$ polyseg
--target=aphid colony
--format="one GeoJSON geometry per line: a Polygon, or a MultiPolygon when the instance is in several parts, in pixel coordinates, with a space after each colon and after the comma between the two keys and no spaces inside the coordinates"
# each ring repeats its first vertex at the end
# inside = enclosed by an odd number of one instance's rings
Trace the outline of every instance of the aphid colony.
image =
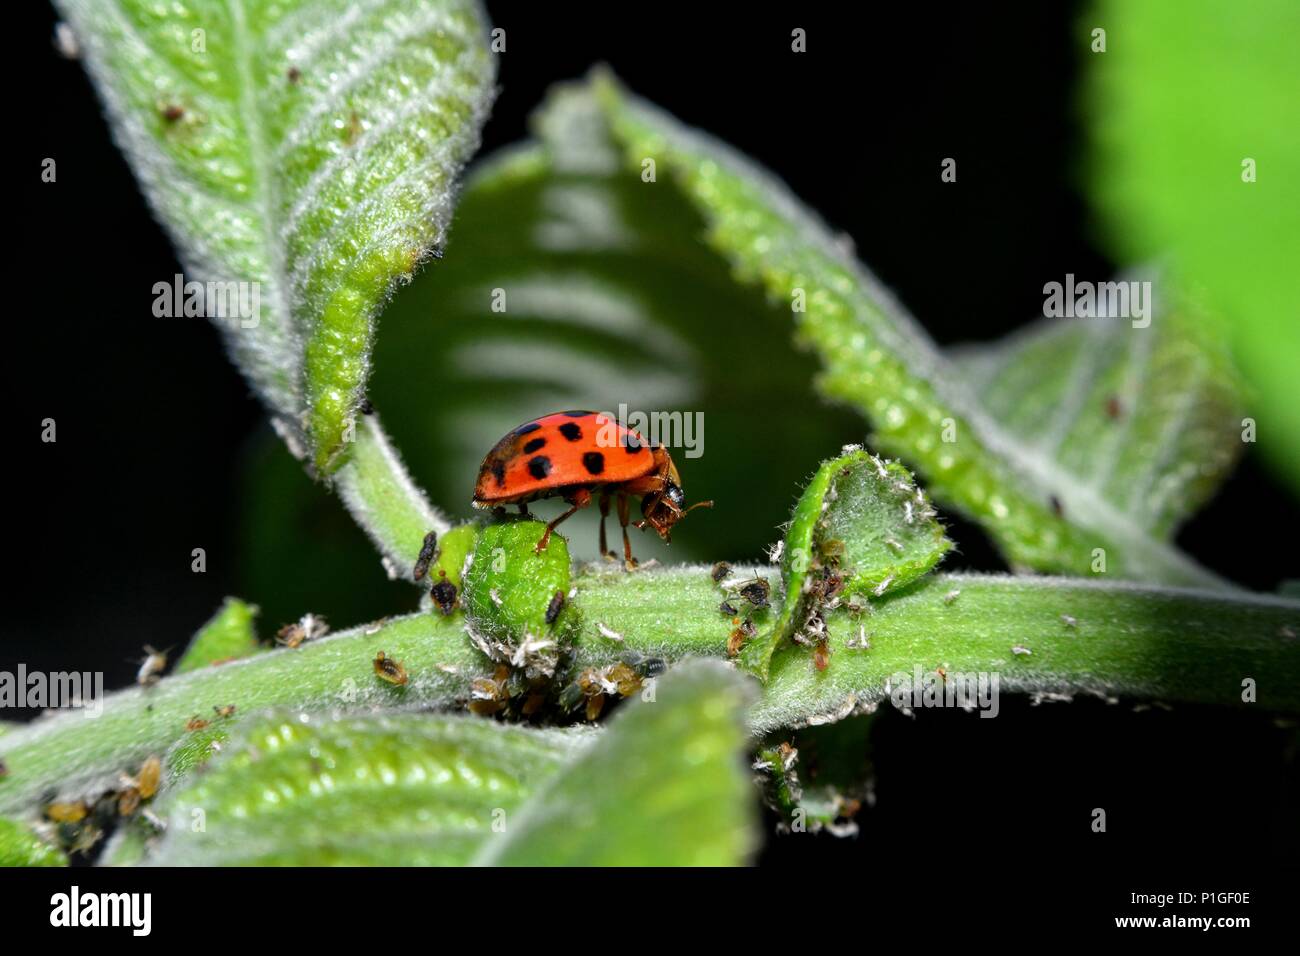
{"type": "Polygon", "coordinates": [[[92,799],[58,800],[52,797],[46,799],[43,809],[43,820],[51,836],[64,851],[73,854],[87,854],[123,819],[132,817],[139,813],[158,831],[164,826],[143,804],[157,794],[161,780],[162,763],[158,756],[150,756],[141,765],[135,775],[122,773],[117,786],[92,799]]]}
{"type": "Polygon", "coordinates": [[[718,562],[710,569],[709,576],[711,582],[722,590],[726,597],[718,606],[718,611],[729,619],[732,627],[727,644],[727,656],[735,657],[747,641],[758,633],[752,614],[770,609],[771,586],[769,581],[760,574],[748,579],[732,580],[732,566],[726,562],[718,562]],[[749,610],[742,619],[741,606],[749,610]]]}

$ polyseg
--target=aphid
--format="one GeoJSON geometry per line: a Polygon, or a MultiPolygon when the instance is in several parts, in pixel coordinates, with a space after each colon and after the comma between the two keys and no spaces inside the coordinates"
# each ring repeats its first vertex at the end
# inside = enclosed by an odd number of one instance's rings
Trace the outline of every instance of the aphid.
{"type": "Polygon", "coordinates": [[[283,626],[277,631],[276,640],[280,644],[291,649],[299,647],[306,640],[305,633],[296,621],[283,626]]]}
{"type": "Polygon", "coordinates": [[[458,594],[456,586],[446,579],[445,571],[440,571],[440,580],[431,587],[430,594],[435,605],[443,615],[450,615],[456,607],[458,594]]]}
{"type": "Polygon", "coordinates": [[[663,674],[667,669],[667,662],[661,658],[636,654],[625,659],[634,669],[640,677],[644,679],[657,677],[663,674]]]}
{"type": "Polygon", "coordinates": [[[45,817],[54,823],[78,823],[87,817],[88,808],[84,802],[76,801],[56,802],[48,804],[45,808],[45,817]]]}
{"type": "Polygon", "coordinates": [[[755,635],[756,629],[751,620],[747,618],[735,627],[729,636],[727,647],[727,653],[730,658],[736,656],[746,641],[755,635]]]}
{"type": "Polygon", "coordinates": [[[168,658],[166,651],[158,651],[149,645],[144,645],[146,656],[143,660],[137,674],[137,684],[141,686],[152,686],[160,680],[161,674],[167,667],[168,658]]]}
{"type": "Polygon", "coordinates": [[[565,603],[565,593],[561,590],[557,590],[554,595],[549,604],[545,616],[545,623],[549,625],[553,625],[558,617],[565,603]]]}
{"type": "Polygon", "coordinates": [[[510,697],[508,686],[509,668],[504,665],[498,665],[492,677],[475,678],[471,683],[471,699],[469,703],[469,711],[482,716],[491,716],[504,708],[510,697]]]}
{"type": "Polygon", "coordinates": [[[1076,618],[1068,614],[1061,614],[1060,618],[1064,626],[1068,628],[1077,628],[1078,622],[1076,618]]]}
{"type": "Polygon", "coordinates": [[[770,584],[765,578],[757,577],[751,581],[744,583],[739,589],[740,595],[754,607],[761,608],[769,606],[770,596],[770,584]]]}
{"type": "Polygon", "coordinates": [[[710,578],[716,584],[720,583],[730,575],[732,570],[730,564],[724,561],[720,561],[714,564],[710,572],[710,578]]]}
{"type": "Polygon", "coordinates": [[[628,663],[620,662],[611,666],[604,676],[607,683],[612,684],[619,694],[623,697],[630,697],[640,689],[642,682],[640,675],[628,663]]]}
{"type": "Polygon", "coordinates": [[[281,627],[277,633],[277,643],[292,649],[299,647],[302,643],[319,638],[328,633],[329,627],[324,617],[309,612],[301,617],[298,621],[281,627]]]}
{"type": "Polygon", "coordinates": [[[823,561],[830,564],[835,564],[839,562],[845,550],[845,542],[841,539],[836,538],[822,541],[818,543],[818,552],[823,561]]]}
{"type": "Polygon", "coordinates": [[[131,785],[121,790],[118,795],[117,808],[118,813],[125,818],[131,816],[139,809],[141,802],[141,794],[137,786],[131,785]]]}
{"type": "Polygon", "coordinates": [[[358,113],[354,111],[350,113],[347,126],[345,127],[344,136],[345,143],[350,146],[354,144],[360,136],[363,130],[362,122],[358,113]]]}
{"type": "Polygon", "coordinates": [[[951,605],[957,600],[961,593],[960,589],[953,589],[946,593],[943,598],[945,605],[951,605]]]}
{"type": "Polygon", "coordinates": [[[208,720],[201,718],[197,715],[193,715],[187,722],[186,727],[187,731],[192,732],[204,729],[208,727],[210,723],[208,720]]]}
{"type": "Polygon", "coordinates": [[[823,598],[827,600],[832,600],[840,593],[845,583],[845,579],[842,575],[833,573],[823,577],[821,585],[821,593],[823,598]]]}
{"type": "Polygon", "coordinates": [[[437,531],[429,531],[424,538],[413,569],[413,580],[420,581],[426,576],[430,564],[434,558],[437,548],[437,531]]]}
{"type": "Polygon", "coordinates": [[[299,68],[295,66],[291,66],[288,70],[286,75],[289,82],[295,84],[301,79],[301,72],[299,68]]]}
{"type": "Polygon", "coordinates": [[[213,711],[218,718],[228,718],[233,716],[236,711],[236,705],[224,705],[222,706],[214,706],[213,711]]]}
{"type": "Polygon", "coordinates": [[[81,54],[80,45],[70,25],[65,22],[61,21],[55,24],[53,41],[56,51],[65,59],[72,61],[78,60],[81,54]]]}
{"type": "Polygon", "coordinates": [[[865,631],[865,627],[859,626],[857,637],[850,637],[845,644],[846,648],[853,650],[871,650],[870,635],[865,631]]]}
{"type": "Polygon", "coordinates": [[[162,117],[169,123],[175,123],[185,116],[184,108],[176,104],[169,104],[162,109],[162,117]]]}
{"type": "Polygon", "coordinates": [[[737,608],[733,604],[728,601],[723,601],[719,606],[719,611],[725,615],[732,617],[736,616],[739,613],[737,608]]]}
{"type": "Polygon", "coordinates": [[[161,759],[156,756],[149,756],[142,765],[136,780],[136,785],[142,797],[146,799],[152,798],[157,792],[161,776],[161,759]]]}
{"type": "Polygon", "coordinates": [[[1119,419],[1122,414],[1122,406],[1118,397],[1113,394],[1107,398],[1105,405],[1105,409],[1107,416],[1113,420],[1119,419]]]}
{"type": "Polygon", "coordinates": [[[549,414],[513,429],[489,451],[480,468],[472,502],[477,509],[519,503],[559,496],[571,507],[547,525],[534,550],[545,550],[552,532],[561,522],[591,503],[594,492],[599,492],[601,554],[608,554],[604,526],[611,498],[615,498],[624,544],[624,561],[628,569],[635,566],[628,534],[629,498],[641,497],[642,519],[634,524],[639,530],[649,527],[669,542],[672,527],[694,508],[712,506],[711,500],[686,507],[679,472],[665,448],[650,445],[642,436],[602,414],[588,411],[572,411],[549,414]]]}
{"type": "Polygon", "coordinates": [[[409,680],[408,674],[400,662],[387,658],[385,652],[381,650],[377,654],[372,663],[376,675],[383,680],[398,686],[406,685],[409,680]]]}
{"type": "Polygon", "coordinates": [[[522,716],[531,716],[539,711],[545,702],[545,694],[538,692],[534,692],[527,697],[524,704],[521,709],[522,716]]]}
{"type": "Polygon", "coordinates": [[[817,671],[821,672],[826,670],[829,664],[830,658],[830,650],[829,643],[824,639],[815,646],[813,658],[814,665],[817,671]]]}
{"type": "Polygon", "coordinates": [[[1054,516],[1061,517],[1064,515],[1064,508],[1063,504],[1058,496],[1054,494],[1049,496],[1049,503],[1054,516]]]}

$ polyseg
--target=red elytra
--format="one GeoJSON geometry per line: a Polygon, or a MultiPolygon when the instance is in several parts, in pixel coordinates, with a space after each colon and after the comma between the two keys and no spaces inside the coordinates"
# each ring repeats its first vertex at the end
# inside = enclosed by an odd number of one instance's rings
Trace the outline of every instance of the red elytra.
{"type": "Polygon", "coordinates": [[[548,525],[535,550],[545,550],[552,532],[560,523],[591,502],[594,493],[598,492],[601,518],[599,545],[602,554],[608,554],[605,531],[610,499],[616,497],[627,565],[635,565],[627,532],[629,498],[640,497],[643,518],[634,525],[639,528],[650,527],[668,542],[672,527],[693,508],[712,506],[711,500],[685,508],[680,476],[668,452],[604,414],[588,411],[568,411],[545,415],[513,429],[489,451],[480,468],[472,504],[479,509],[518,503],[524,511],[528,501],[559,496],[571,507],[548,525]]]}

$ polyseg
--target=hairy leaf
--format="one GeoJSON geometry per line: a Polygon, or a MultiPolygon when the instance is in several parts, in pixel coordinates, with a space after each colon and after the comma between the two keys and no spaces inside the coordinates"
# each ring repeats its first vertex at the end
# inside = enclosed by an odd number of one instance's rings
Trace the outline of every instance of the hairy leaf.
{"type": "Polygon", "coordinates": [[[641,698],[612,720],[607,731],[563,773],[555,776],[523,808],[502,834],[489,836],[478,858],[478,863],[521,866],[732,865],[744,863],[756,843],[753,788],[742,762],[745,741],[744,708],[751,696],[743,678],[719,663],[700,661],[677,668],[656,682],[654,700],[641,698]]]}
{"type": "Polygon", "coordinates": [[[333,467],[350,436],[368,372],[375,314],[395,281],[408,275],[445,238],[455,174],[473,150],[492,95],[493,75],[481,9],[473,0],[297,0],[187,0],[176,2],[61,0],[56,4],[77,35],[117,135],[156,214],[171,234],[188,275],[197,282],[244,283],[245,305],[235,317],[219,318],[233,357],[264,399],[289,445],[323,471],[333,467]]]}
{"type": "MultiPolygon", "coordinates": [[[[994,345],[958,350],[956,363],[984,408],[1026,452],[1038,458],[1042,468],[1070,477],[1053,504],[1065,514],[1076,500],[1089,509],[1104,504],[1138,529],[1164,541],[1207,500],[1230,471],[1242,449],[1240,396],[1222,330],[1212,316],[1185,300],[1159,312],[1148,329],[1134,328],[1124,321],[1049,319],[994,345]]],[[[1167,283],[1154,286],[1158,297],[1171,293],[1167,283]]],[[[1125,277],[1122,281],[1151,281],[1142,277],[1125,277]]]]}
{"type": "Polygon", "coordinates": [[[859,449],[846,449],[847,453],[824,463],[809,483],[796,506],[782,552],[781,566],[785,600],[774,624],[745,646],[740,659],[745,666],[766,680],[773,650],[796,635],[805,643],[823,644],[824,614],[844,601],[860,597],[863,603],[883,597],[907,585],[931,570],[951,547],[924,493],[915,485],[908,470],[896,462],[887,462],[859,449]]]}
{"type": "MultiPolygon", "coordinates": [[[[829,229],[804,207],[770,174],[704,134],[684,128],[662,112],[630,96],[607,78],[597,78],[592,89],[623,151],[627,176],[640,176],[648,160],[656,161],[662,189],[668,180],[692,200],[708,222],[708,245],[728,259],[740,281],[758,284],[793,313],[801,339],[820,353],[826,369],[820,383],[826,394],[854,405],[872,420],[875,447],[900,456],[924,475],[934,496],[985,524],[1013,563],[1032,569],[1088,574],[1097,548],[1107,551],[1109,573],[1145,580],[1223,587],[1223,583],[1173,548],[1162,534],[1132,520],[1130,508],[1098,494],[1086,475],[1076,474],[987,412],[950,361],[874,277],[848,254],[829,229]]],[[[1230,452],[1188,460],[1177,447],[1150,449],[1160,463],[1149,484],[1163,490],[1166,476],[1203,468],[1205,487],[1221,477],[1230,452]]],[[[1211,439],[1218,450],[1239,442],[1238,429],[1221,420],[1211,439]]],[[[1103,435],[1096,446],[1073,449],[1079,455],[1101,455],[1124,436],[1103,435]]],[[[1167,400],[1194,402],[1201,393],[1183,379],[1167,400]]],[[[1209,377],[1221,363],[1191,357],[1185,364],[1209,377]]],[[[1195,351],[1196,339],[1183,339],[1178,347],[1195,351]]],[[[1148,329],[1130,329],[1133,337],[1152,332],[1148,329]]],[[[1068,405],[1087,396],[1071,395],[1068,405]]]]}
{"type": "Polygon", "coordinates": [[[467,863],[482,843],[539,785],[552,776],[587,735],[581,733],[529,730],[473,718],[424,715],[332,719],[285,712],[252,722],[207,772],[173,794],[166,804],[167,833],[147,862],[160,865],[453,865],[467,863]],[[202,829],[193,824],[201,815],[202,829]]]}

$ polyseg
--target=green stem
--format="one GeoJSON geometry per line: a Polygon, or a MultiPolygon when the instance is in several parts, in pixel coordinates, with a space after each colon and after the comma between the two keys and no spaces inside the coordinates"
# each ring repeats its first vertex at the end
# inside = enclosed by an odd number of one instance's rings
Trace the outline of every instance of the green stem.
{"type": "MultiPolygon", "coordinates": [[[[1000,575],[936,574],[857,616],[841,610],[827,617],[831,663],[824,672],[814,668],[811,648],[788,643],[776,651],[763,697],[749,718],[754,732],[814,722],[878,704],[900,675],[933,674],[941,666],[947,674],[997,674],[1000,691],[1044,695],[1094,694],[1242,707],[1245,679],[1255,681],[1258,706],[1271,712],[1300,712],[1300,647],[1290,635],[1300,632],[1300,602],[1280,597],[1148,586],[1112,581],[1000,575]],[[868,637],[870,650],[849,649],[847,641],[868,637]]],[[[610,663],[629,649],[673,660],[686,656],[723,656],[731,629],[730,619],[716,610],[722,595],[710,580],[707,566],[679,567],[652,575],[584,574],[576,580],[584,618],[577,659],[582,667],[610,663]],[[624,636],[622,643],[604,636],[601,627],[624,636]]],[[[776,569],[735,569],[743,577],[761,571],[775,579],[776,569]]]]}
{"type": "Polygon", "coordinates": [[[284,649],[169,677],[152,687],[134,687],[107,695],[98,718],[80,710],[64,710],[0,737],[0,751],[10,772],[0,779],[0,814],[26,810],[52,787],[65,797],[89,794],[114,785],[119,772],[134,767],[151,754],[161,754],[187,735],[186,724],[191,715],[213,718],[212,708],[235,705],[237,717],[275,706],[308,710],[388,710],[427,706],[448,708],[467,697],[471,679],[490,669],[466,639],[460,618],[416,614],[338,633],[293,649],[284,649]],[[410,683],[399,688],[376,677],[372,661],[379,650],[405,666],[410,683]]]}
{"type": "MultiPolygon", "coordinates": [[[[1289,599],[1061,578],[935,574],[857,616],[841,610],[828,615],[830,665],[819,673],[809,648],[787,643],[773,657],[770,678],[749,720],[754,733],[824,720],[886,699],[886,681],[920,671],[997,674],[1001,691],[1047,695],[1092,694],[1243,707],[1243,680],[1256,681],[1258,706],[1269,712],[1300,713],[1300,660],[1294,635],[1300,628],[1300,602],[1289,599]],[[869,650],[851,650],[845,644],[861,632],[869,638],[869,650]]],[[[318,710],[461,706],[472,679],[492,669],[467,640],[460,617],[417,614],[241,661],[167,678],[154,688],[134,688],[109,695],[98,720],[67,711],[0,737],[0,750],[11,772],[0,780],[0,812],[26,811],[50,788],[69,796],[112,784],[118,773],[183,738],[188,716],[232,703],[243,714],[273,706],[318,710]],[[371,662],[378,650],[404,663],[411,683],[400,689],[375,678],[371,662]]],[[[648,569],[632,574],[593,566],[578,570],[574,603],[583,615],[574,647],[575,668],[610,664],[635,653],[675,661],[687,657],[724,657],[732,624],[717,608],[723,596],[703,566],[648,569]]],[[[777,574],[769,568],[736,568],[737,575],[777,574]]]]}
{"type": "Polygon", "coordinates": [[[423,491],[415,484],[383,430],[375,413],[356,418],[355,435],[348,457],[332,478],[343,502],[380,552],[390,577],[409,580],[426,532],[434,531],[441,535],[451,527],[449,521],[429,503],[423,491]]]}

